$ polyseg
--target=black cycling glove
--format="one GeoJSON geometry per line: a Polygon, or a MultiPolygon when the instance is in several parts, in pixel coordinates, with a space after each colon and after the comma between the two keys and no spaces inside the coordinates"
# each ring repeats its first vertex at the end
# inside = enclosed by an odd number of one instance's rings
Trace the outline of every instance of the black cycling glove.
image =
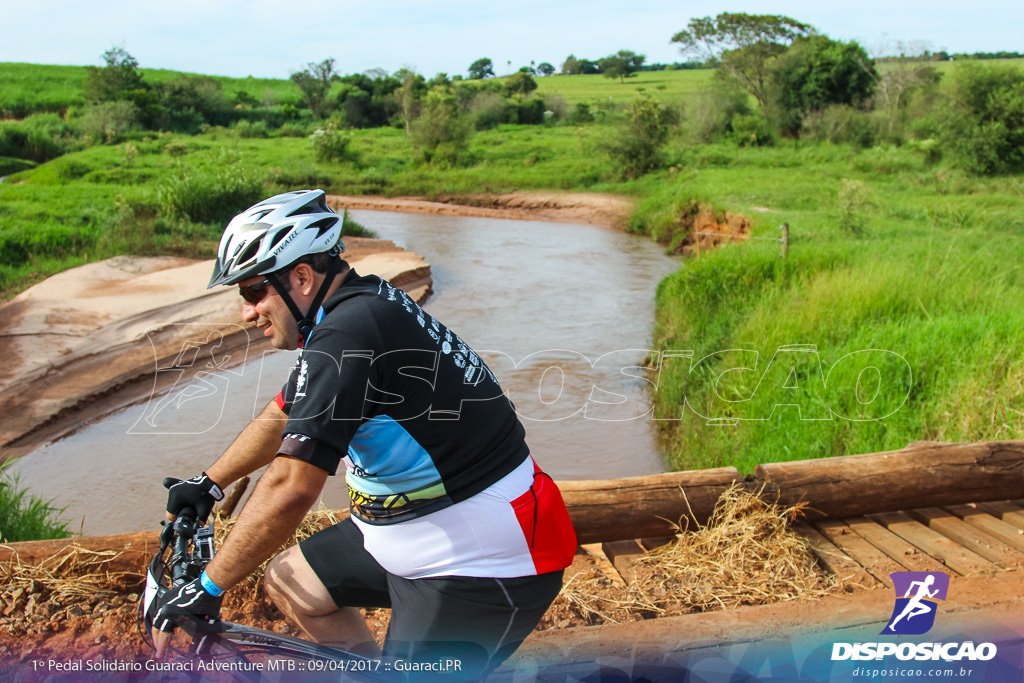
{"type": "Polygon", "coordinates": [[[201,580],[198,578],[190,582],[181,585],[175,590],[171,591],[153,620],[153,627],[164,633],[173,631],[179,621],[190,616],[205,618],[218,618],[223,595],[215,596],[206,591],[201,584],[201,580]]]}
{"type": "Polygon", "coordinates": [[[215,502],[223,499],[224,494],[219,486],[204,473],[187,480],[181,480],[174,478],[165,478],[163,484],[169,491],[166,511],[173,516],[178,516],[183,509],[189,508],[195,511],[197,520],[201,524],[205,522],[215,502]]]}

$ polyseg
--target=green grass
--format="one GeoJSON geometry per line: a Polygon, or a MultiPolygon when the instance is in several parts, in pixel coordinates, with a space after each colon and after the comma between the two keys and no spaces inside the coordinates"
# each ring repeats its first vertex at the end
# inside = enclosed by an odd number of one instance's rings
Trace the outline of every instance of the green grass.
{"type": "Polygon", "coordinates": [[[537,93],[543,96],[560,94],[570,106],[580,103],[599,105],[621,105],[632,101],[640,92],[666,103],[678,103],[698,92],[711,81],[715,71],[709,69],[645,72],[640,72],[622,82],[617,79],[607,78],[602,75],[557,75],[535,78],[538,85],[537,93]]]}
{"type": "Polygon", "coordinates": [[[21,486],[17,475],[10,472],[10,466],[13,461],[0,462],[0,542],[6,543],[30,540],[61,538],[70,535],[65,523],[57,520],[64,510],[52,507],[52,501],[44,501],[21,486]]]}
{"type": "Polygon", "coordinates": [[[686,170],[664,184],[649,202],[656,204],[693,198],[749,216],[753,222],[753,239],[689,261],[659,287],[656,340],[662,351],[693,351],[693,362],[673,358],[660,367],[657,406],[673,467],[683,469],[733,465],[748,472],[758,463],[901,448],[914,440],[967,441],[1012,438],[1024,430],[1024,355],[1017,342],[1024,317],[1014,294],[1024,282],[1024,183],[1020,178],[970,179],[944,168],[925,165],[923,155],[906,148],[866,149],[791,146],[769,149],[704,148],[691,154],[686,170]],[[855,209],[867,227],[859,239],[843,229],[839,199],[844,180],[862,183],[866,196],[855,209]],[[779,224],[790,223],[791,239],[788,259],[780,258],[779,224]]]}
{"type": "MultiPolygon", "coordinates": [[[[85,104],[83,93],[87,76],[86,66],[43,65],[11,62],[0,62],[0,116],[21,118],[33,112],[46,111],[61,112],[72,106],[81,106],[85,104]]],[[[211,76],[221,84],[225,95],[232,100],[237,92],[244,91],[265,106],[272,106],[288,102],[299,103],[302,98],[298,87],[288,79],[272,79],[268,78],[211,76]]],[[[140,68],[140,72],[147,83],[154,85],[185,75],[199,75],[168,70],[140,68]]]]}

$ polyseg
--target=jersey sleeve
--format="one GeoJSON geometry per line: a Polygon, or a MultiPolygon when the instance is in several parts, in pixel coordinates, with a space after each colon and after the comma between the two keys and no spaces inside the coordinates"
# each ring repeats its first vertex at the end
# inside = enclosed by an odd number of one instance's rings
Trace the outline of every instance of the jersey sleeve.
{"type": "Polygon", "coordinates": [[[301,353],[276,401],[278,405],[288,416],[280,453],[303,460],[334,474],[364,416],[368,388],[371,384],[372,351],[360,348],[358,343],[346,335],[330,331],[319,331],[301,353]]]}

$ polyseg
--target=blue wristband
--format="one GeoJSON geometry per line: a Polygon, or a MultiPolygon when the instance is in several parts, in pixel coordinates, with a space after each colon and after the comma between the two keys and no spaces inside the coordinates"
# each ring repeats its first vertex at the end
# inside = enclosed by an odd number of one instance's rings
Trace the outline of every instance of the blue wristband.
{"type": "Polygon", "coordinates": [[[206,592],[215,597],[221,596],[224,592],[224,590],[218,587],[208,576],[204,569],[199,578],[200,584],[206,592]]]}

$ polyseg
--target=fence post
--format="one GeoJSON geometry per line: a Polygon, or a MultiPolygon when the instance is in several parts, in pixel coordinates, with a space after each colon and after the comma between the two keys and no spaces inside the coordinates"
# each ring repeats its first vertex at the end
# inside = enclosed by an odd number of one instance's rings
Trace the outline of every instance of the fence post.
{"type": "Polygon", "coordinates": [[[789,235],[789,225],[788,222],[779,227],[782,232],[782,236],[780,240],[781,246],[781,257],[786,258],[788,253],[789,235]]]}

